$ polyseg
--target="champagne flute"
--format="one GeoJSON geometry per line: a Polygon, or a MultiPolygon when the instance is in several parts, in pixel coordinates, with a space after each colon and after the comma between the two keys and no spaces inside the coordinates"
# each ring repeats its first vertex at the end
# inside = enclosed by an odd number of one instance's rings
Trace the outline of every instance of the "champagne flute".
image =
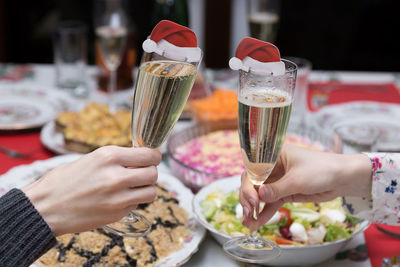
{"type": "MultiPolygon", "coordinates": [[[[197,62],[188,62],[186,58],[171,57],[162,52],[161,55],[155,52],[150,53],[144,53],[143,61],[139,69],[133,98],[132,121],[132,141],[134,147],[146,147],[156,149],[162,145],[175,125],[181,114],[195,80],[201,59],[197,62]]],[[[146,235],[151,228],[151,224],[145,217],[134,211],[133,211],[119,222],[106,226],[106,229],[115,233],[125,236],[133,237],[146,235]],[[139,230],[137,226],[137,222],[141,225],[139,230]]]]}
{"type": "Polygon", "coordinates": [[[120,65],[122,56],[127,42],[127,18],[121,6],[121,0],[96,0],[96,22],[95,20],[96,28],[96,45],[99,49],[102,60],[110,72],[109,87],[108,86],[109,100],[109,106],[111,110],[115,110],[114,92],[115,94],[117,83],[117,69],[120,65]]]}
{"type": "MultiPolygon", "coordinates": [[[[287,128],[290,117],[293,96],[296,79],[297,67],[294,63],[286,60],[282,60],[285,65],[285,74],[278,76],[273,76],[269,74],[262,75],[254,73],[241,70],[239,72],[239,92],[238,96],[239,108],[239,134],[242,156],[246,170],[247,175],[256,188],[264,183],[272,171],[276,162],[285,138],[287,128]]],[[[280,255],[280,248],[276,243],[261,237],[257,237],[257,229],[249,229],[251,230],[248,236],[239,237],[231,239],[225,243],[223,247],[226,252],[237,260],[254,263],[260,263],[268,261],[280,255]]],[[[255,217],[258,216],[258,207],[256,207],[255,217]]]]}
{"type": "Polygon", "coordinates": [[[279,23],[279,19],[280,0],[247,0],[248,6],[248,21],[250,36],[265,41],[274,43],[277,35],[279,23]]]}

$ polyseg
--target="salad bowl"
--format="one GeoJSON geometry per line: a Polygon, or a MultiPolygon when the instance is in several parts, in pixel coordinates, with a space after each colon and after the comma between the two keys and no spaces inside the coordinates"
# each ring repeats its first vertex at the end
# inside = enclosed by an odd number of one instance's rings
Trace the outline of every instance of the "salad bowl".
{"type": "MultiPolygon", "coordinates": [[[[369,223],[366,221],[359,221],[358,225],[349,238],[341,238],[337,240],[328,242],[323,242],[322,244],[304,245],[297,246],[291,245],[280,245],[282,251],[280,257],[268,262],[264,263],[264,265],[286,266],[293,265],[299,266],[302,265],[311,265],[323,262],[331,258],[355,237],[363,232],[368,227],[369,223]]],[[[201,203],[218,190],[226,194],[232,192],[237,191],[240,186],[240,176],[235,176],[230,178],[225,178],[214,182],[204,187],[197,193],[192,202],[193,208],[196,218],[203,226],[209,230],[211,234],[219,244],[223,244],[233,236],[216,229],[206,218],[201,203]]]]}

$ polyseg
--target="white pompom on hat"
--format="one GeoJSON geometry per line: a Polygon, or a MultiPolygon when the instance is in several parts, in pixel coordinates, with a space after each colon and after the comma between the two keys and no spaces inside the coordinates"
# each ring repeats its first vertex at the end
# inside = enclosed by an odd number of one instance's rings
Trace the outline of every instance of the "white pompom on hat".
{"type": "Polygon", "coordinates": [[[199,62],[201,59],[201,49],[197,45],[197,38],[195,34],[191,29],[168,20],[161,20],[154,28],[149,38],[142,43],[143,50],[148,53],[154,52],[158,54],[175,60],[191,62],[199,62]]]}
{"type": "Polygon", "coordinates": [[[284,75],[285,71],[285,64],[281,61],[280,54],[278,48],[274,45],[270,43],[259,40],[254,38],[246,37],[239,44],[236,50],[235,57],[230,58],[229,64],[230,68],[234,70],[242,70],[246,72],[250,71],[260,75],[264,75],[271,74],[274,76],[284,75]]]}

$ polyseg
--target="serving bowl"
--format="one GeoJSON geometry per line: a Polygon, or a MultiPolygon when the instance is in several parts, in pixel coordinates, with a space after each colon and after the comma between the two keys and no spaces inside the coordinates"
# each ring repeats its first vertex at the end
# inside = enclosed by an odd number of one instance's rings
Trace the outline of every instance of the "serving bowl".
{"type": "MultiPolygon", "coordinates": [[[[369,223],[366,221],[361,221],[357,230],[353,232],[351,239],[341,239],[334,241],[316,245],[292,246],[284,245],[280,245],[282,251],[280,257],[265,263],[265,265],[287,266],[312,265],[325,261],[332,257],[337,253],[352,239],[363,232],[368,227],[369,223]]],[[[221,190],[223,193],[227,193],[238,190],[240,186],[240,176],[236,176],[229,178],[225,178],[214,182],[202,188],[195,196],[192,203],[193,207],[193,210],[197,220],[207,229],[208,229],[217,242],[222,245],[232,237],[217,230],[208,223],[202,212],[201,203],[208,195],[213,193],[217,190],[221,190]]]]}
{"type": "MultiPolygon", "coordinates": [[[[190,166],[181,160],[176,155],[177,149],[181,146],[194,139],[218,130],[237,130],[237,124],[211,123],[213,124],[200,124],[176,133],[169,138],[167,143],[168,159],[171,169],[175,176],[179,178],[187,187],[191,188],[193,192],[196,192],[204,186],[209,184],[214,181],[234,175],[240,174],[241,170],[237,173],[232,173],[229,175],[225,175],[203,171],[198,168],[190,166]]],[[[316,131],[311,128],[301,125],[295,122],[290,122],[287,132],[287,141],[298,145],[323,151],[329,151],[340,152],[340,148],[332,137],[316,131]]]]}
{"type": "Polygon", "coordinates": [[[168,159],[171,169],[175,176],[179,178],[182,182],[194,192],[196,192],[201,188],[206,185],[212,182],[220,179],[226,177],[225,175],[203,171],[188,165],[181,160],[179,160],[176,156],[177,149],[181,146],[194,139],[205,135],[218,130],[231,130],[235,127],[225,127],[226,125],[205,124],[201,124],[184,130],[173,135],[168,139],[167,147],[168,155],[168,159]]]}

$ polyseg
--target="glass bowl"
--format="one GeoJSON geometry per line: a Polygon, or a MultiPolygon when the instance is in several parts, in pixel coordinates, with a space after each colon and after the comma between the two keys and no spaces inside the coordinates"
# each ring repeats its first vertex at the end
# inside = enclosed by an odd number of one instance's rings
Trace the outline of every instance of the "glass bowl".
{"type": "Polygon", "coordinates": [[[190,166],[178,159],[175,155],[178,148],[188,142],[201,136],[206,135],[212,132],[219,130],[232,130],[237,129],[237,125],[228,124],[224,125],[212,124],[200,124],[193,127],[189,128],[170,136],[167,143],[168,161],[171,169],[175,176],[179,178],[182,182],[194,192],[196,192],[204,186],[212,182],[228,176],[220,174],[207,172],[194,168],[190,166]]]}
{"type": "MultiPolygon", "coordinates": [[[[237,125],[229,124],[200,124],[193,127],[186,129],[171,136],[168,140],[167,146],[168,156],[168,160],[171,170],[174,174],[177,177],[194,192],[196,192],[203,187],[217,180],[224,178],[229,176],[208,172],[200,170],[188,165],[176,157],[176,152],[179,147],[194,139],[218,130],[237,130],[237,125]]],[[[290,122],[287,132],[286,141],[296,145],[302,146],[306,148],[323,151],[340,152],[340,149],[335,141],[333,137],[327,136],[311,128],[292,122],[290,122]]],[[[241,174],[239,173],[228,175],[232,176],[241,174]]]]}

